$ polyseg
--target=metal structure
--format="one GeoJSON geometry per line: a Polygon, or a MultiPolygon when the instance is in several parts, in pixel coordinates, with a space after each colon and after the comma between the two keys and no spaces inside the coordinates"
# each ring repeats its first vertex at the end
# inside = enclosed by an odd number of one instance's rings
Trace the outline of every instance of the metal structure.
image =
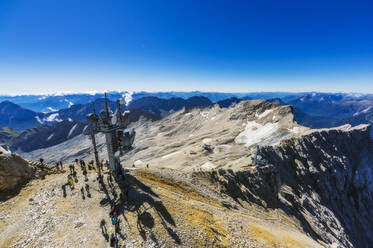
{"type": "MultiPolygon", "coordinates": [[[[87,121],[89,126],[85,132],[86,135],[90,135],[91,137],[95,155],[96,164],[99,165],[99,161],[97,149],[96,144],[95,134],[100,133],[104,133],[106,141],[108,155],[109,161],[109,170],[115,174],[121,174],[122,172],[120,164],[120,157],[125,152],[131,149],[135,136],[135,131],[126,129],[128,125],[129,121],[129,111],[122,112],[121,107],[125,100],[121,99],[117,100],[117,108],[114,115],[110,110],[106,94],[105,92],[105,109],[103,110],[97,115],[94,106],[93,108],[93,112],[87,116],[87,121]]],[[[101,171],[99,167],[99,174],[101,171]]]]}

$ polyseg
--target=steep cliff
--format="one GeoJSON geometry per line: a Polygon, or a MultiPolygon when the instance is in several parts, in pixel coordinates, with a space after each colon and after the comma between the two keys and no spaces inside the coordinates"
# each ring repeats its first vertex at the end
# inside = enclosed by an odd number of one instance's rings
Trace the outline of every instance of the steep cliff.
{"type": "MultiPolygon", "coordinates": [[[[230,170],[220,170],[206,173],[213,183],[217,182],[222,192],[226,193],[239,202],[252,202],[268,208],[278,208],[284,210],[289,216],[293,216],[300,221],[305,232],[312,236],[316,240],[321,240],[331,247],[370,247],[373,243],[373,142],[370,135],[370,126],[364,125],[353,127],[347,125],[335,129],[313,130],[307,132],[303,136],[282,141],[279,145],[259,147],[253,156],[253,164],[249,169],[236,171],[230,170]]],[[[205,175],[206,172],[199,172],[205,175]]]]}

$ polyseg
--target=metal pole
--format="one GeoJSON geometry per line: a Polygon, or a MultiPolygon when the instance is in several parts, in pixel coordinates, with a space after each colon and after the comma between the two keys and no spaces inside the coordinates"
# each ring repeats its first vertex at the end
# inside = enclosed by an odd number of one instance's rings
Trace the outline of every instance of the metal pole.
{"type": "Polygon", "coordinates": [[[95,134],[93,133],[91,133],[92,144],[93,144],[95,158],[96,164],[98,168],[98,173],[101,177],[101,166],[99,160],[97,148],[95,137],[95,134]]]}

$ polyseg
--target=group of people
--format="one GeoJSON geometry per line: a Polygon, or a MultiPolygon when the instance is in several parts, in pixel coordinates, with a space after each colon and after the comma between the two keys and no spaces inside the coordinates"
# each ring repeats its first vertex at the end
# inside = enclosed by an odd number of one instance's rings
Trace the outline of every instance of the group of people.
{"type": "Polygon", "coordinates": [[[81,187],[81,191],[83,200],[85,199],[84,189],[85,189],[87,196],[87,197],[91,198],[90,189],[88,184],[86,182],[85,187],[81,187]]]}
{"type": "Polygon", "coordinates": [[[60,162],[56,162],[55,165],[57,170],[62,171],[63,169],[63,165],[61,160],[60,162]]]}
{"type": "MultiPolygon", "coordinates": [[[[91,197],[90,188],[87,182],[88,182],[88,170],[90,170],[94,169],[94,162],[92,161],[91,160],[88,164],[88,169],[86,163],[84,160],[80,160],[76,159],[75,161],[76,162],[69,165],[69,173],[67,176],[67,183],[65,183],[62,187],[64,197],[66,197],[66,186],[69,186],[71,190],[74,190],[75,187],[74,187],[77,182],[78,184],[78,180],[76,166],[80,166],[81,170],[86,182],[84,186],[80,189],[82,196],[83,199],[85,199],[85,195],[90,198],[91,197]]],[[[56,167],[59,169],[63,169],[63,167],[62,162],[58,162],[57,164],[56,162],[56,167]]]]}
{"type": "MultiPolygon", "coordinates": [[[[107,242],[110,242],[110,247],[118,247],[118,233],[120,236],[120,219],[118,215],[117,206],[118,208],[117,202],[118,196],[114,186],[114,175],[110,172],[109,172],[105,181],[107,181],[109,187],[107,190],[104,180],[104,174],[102,173],[98,174],[97,179],[99,186],[100,190],[104,191],[108,194],[109,190],[113,197],[110,201],[111,209],[109,215],[111,221],[114,228],[114,233],[111,233],[110,238],[107,232],[106,223],[103,218],[100,224],[103,234],[107,242]]],[[[63,184],[62,187],[64,197],[66,197],[66,187],[70,186],[71,191],[75,189],[75,185],[78,181],[76,166],[80,167],[83,177],[84,175],[85,181],[84,185],[80,189],[83,201],[86,196],[91,198],[90,187],[88,183],[88,170],[94,170],[99,169],[95,165],[94,160],[87,163],[83,160],[76,159],[75,162],[69,165],[69,173],[67,176],[67,183],[63,184]]],[[[125,198],[128,198],[128,187],[124,193],[125,194],[120,193],[119,198],[120,203],[124,202],[125,198]]],[[[63,170],[62,162],[57,162],[55,167],[59,170],[63,170]]],[[[102,172],[104,162],[103,159],[99,165],[102,172]]]]}
{"type": "Polygon", "coordinates": [[[106,222],[103,218],[100,223],[100,228],[101,226],[102,233],[104,236],[107,242],[110,240],[110,246],[113,247],[118,247],[118,240],[117,233],[111,233],[110,239],[109,240],[109,235],[108,235],[106,226],[106,222]]]}
{"type": "MultiPolygon", "coordinates": [[[[100,190],[104,191],[108,196],[110,203],[111,208],[110,209],[109,215],[111,222],[114,227],[114,232],[110,236],[107,234],[106,223],[104,219],[103,219],[100,224],[102,231],[103,235],[108,243],[109,241],[111,247],[118,247],[118,235],[123,238],[120,232],[120,225],[121,221],[120,220],[118,211],[120,204],[124,203],[124,202],[128,197],[129,192],[127,186],[124,192],[119,194],[119,199],[114,183],[114,175],[110,172],[108,172],[107,175],[102,174],[98,175],[97,180],[100,190]],[[107,185],[104,183],[107,182],[107,185]],[[112,197],[111,199],[110,194],[112,197]]],[[[120,179],[120,176],[117,176],[117,179],[120,179]]]]}

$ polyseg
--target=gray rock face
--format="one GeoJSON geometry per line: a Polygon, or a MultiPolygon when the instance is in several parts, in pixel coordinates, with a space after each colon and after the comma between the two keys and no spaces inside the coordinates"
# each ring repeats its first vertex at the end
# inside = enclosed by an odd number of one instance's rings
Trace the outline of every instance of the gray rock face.
{"type": "Polygon", "coordinates": [[[21,184],[33,177],[33,170],[31,166],[23,159],[19,156],[14,154],[4,153],[0,155],[0,196],[7,191],[13,190],[17,188],[21,184]]]}
{"type": "Polygon", "coordinates": [[[373,242],[373,142],[370,136],[370,125],[361,125],[353,128],[346,126],[338,128],[315,131],[301,137],[283,141],[281,145],[274,147],[261,147],[258,152],[271,165],[275,166],[281,182],[281,187],[278,193],[279,200],[284,209],[292,210],[298,219],[302,220],[313,236],[331,245],[339,245],[345,247],[369,247],[373,242]]]}
{"type": "Polygon", "coordinates": [[[278,146],[261,146],[255,151],[261,162],[257,163],[246,170],[221,170],[201,173],[209,177],[211,181],[216,182],[222,193],[226,193],[239,202],[251,202],[267,208],[280,208],[290,216],[294,216],[302,225],[304,229],[313,239],[322,241],[329,247],[370,247],[373,243],[373,141],[370,136],[371,127],[367,125],[361,125],[353,128],[348,125],[333,129],[312,130],[300,137],[284,140],[278,146]]]}

